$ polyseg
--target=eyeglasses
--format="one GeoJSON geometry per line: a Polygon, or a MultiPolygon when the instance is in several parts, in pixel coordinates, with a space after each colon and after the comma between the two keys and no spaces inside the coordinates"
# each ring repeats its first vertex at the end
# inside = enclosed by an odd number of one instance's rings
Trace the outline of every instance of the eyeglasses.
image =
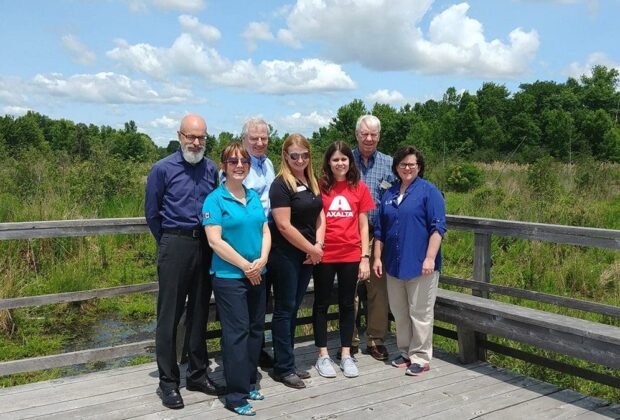
{"type": "Polygon", "coordinates": [[[414,169],[418,167],[418,164],[416,163],[404,163],[402,162],[398,164],[398,167],[401,169],[414,169]]]}
{"type": "Polygon", "coordinates": [[[197,140],[201,143],[206,141],[206,135],[200,136],[198,136],[187,134],[181,131],[178,132],[185,137],[188,141],[192,143],[196,141],[197,140]]]}
{"type": "Polygon", "coordinates": [[[251,144],[257,144],[260,140],[263,144],[267,144],[268,142],[268,137],[248,137],[248,142],[251,144]]]}
{"type": "Polygon", "coordinates": [[[309,159],[310,158],[310,154],[309,152],[297,153],[296,152],[290,153],[287,152],[288,157],[295,161],[299,160],[299,158],[303,159],[304,161],[309,159]]]}
{"type": "Polygon", "coordinates": [[[241,159],[232,157],[234,158],[228,158],[226,161],[227,164],[234,166],[237,166],[240,161],[242,165],[248,165],[250,164],[250,160],[245,158],[241,158],[241,159]]]}
{"type": "Polygon", "coordinates": [[[379,133],[378,132],[372,133],[374,132],[359,132],[359,135],[363,138],[367,138],[369,135],[372,139],[376,139],[379,137],[379,133]]]}

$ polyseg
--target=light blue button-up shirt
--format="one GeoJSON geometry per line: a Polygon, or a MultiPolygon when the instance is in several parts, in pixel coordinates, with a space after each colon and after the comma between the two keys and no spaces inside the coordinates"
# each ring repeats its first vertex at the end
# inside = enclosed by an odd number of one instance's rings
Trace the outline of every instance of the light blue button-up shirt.
{"type": "Polygon", "coordinates": [[[272,183],[275,178],[275,173],[273,164],[267,156],[256,157],[251,155],[251,166],[248,175],[243,182],[246,187],[252,189],[257,192],[264,210],[265,216],[269,216],[270,210],[269,190],[272,183]]]}

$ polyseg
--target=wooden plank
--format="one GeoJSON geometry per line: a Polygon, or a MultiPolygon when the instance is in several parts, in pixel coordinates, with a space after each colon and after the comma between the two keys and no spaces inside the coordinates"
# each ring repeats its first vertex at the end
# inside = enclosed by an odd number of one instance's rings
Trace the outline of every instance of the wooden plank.
{"type": "Polygon", "coordinates": [[[116,346],[85,350],[47,356],[25,359],[0,363],[0,376],[33,371],[73,365],[99,360],[107,360],[115,358],[145,353],[149,349],[154,347],[154,340],[148,340],[139,342],[116,346]]]}
{"type": "Polygon", "coordinates": [[[538,223],[522,222],[463,216],[447,215],[447,224],[449,229],[460,230],[532,240],[603,248],[620,249],[620,230],[568,226],[538,223]]]}
{"type": "Polygon", "coordinates": [[[463,279],[442,275],[440,275],[440,282],[453,285],[509,296],[556,305],[562,307],[580,310],[604,315],[617,318],[620,318],[620,307],[561,296],[558,296],[539,292],[492,284],[483,283],[475,280],[463,279]]]}
{"type": "Polygon", "coordinates": [[[129,294],[136,293],[154,292],[158,291],[158,286],[157,282],[148,282],[139,284],[81,291],[44,295],[25,297],[6,299],[0,299],[0,310],[14,309],[24,307],[45,305],[78,301],[83,301],[98,298],[104,298],[129,294]]]}
{"type": "MultiPolygon", "coordinates": [[[[463,216],[447,215],[447,221],[449,229],[463,230],[487,234],[494,234],[525,239],[616,249],[620,249],[620,231],[616,230],[556,225],[537,223],[521,222],[463,216]]],[[[148,227],[144,218],[140,217],[133,218],[69,220],[65,221],[51,221],[0,223],[0,240],[7,239],[26,239],[52,237],[81,236],[120,233],[141,233],[148,232],[148,227]]]]}
{"type": "Polygon", "coordinates": [[[497,314],[490,315],[461,308],[439,306],[435,311],[435,319],[447,322],[460,322],[469,328],[486,333],[533,345],[539,348],[550,350],[597,363],[614,368],[620,368],[620,356],[618,352],[618,345],[600,339],[587,337],[585,333],[565,332],[552,327],[547,327],[503,317],[497,314]]]}
{"type": "Polygon", "coordinates": [[[438,289],[437,301],[442,305],[465,309],[473,312],[495,316],[502,318],[514,320],[571,334],[582,335],[586,338],[600,341],[620,347],[620,328],[557,314],[550,313],[491,300],[476,297],[443,289],[438,289]]]}
{"type": "MultiPolygon", "coordinates": [[[[514,387],[514,388],[495,396],[495,398],[470,401],[465,401],[451,406],[447,406],[442,410],[425,417],[425,419],[435,419],[440,420],[454,418],[477,418],[487,413],[494,412],[499,409],[525,403],[534,399],[543,398],[553,401],[552,397],[558,390],[555,386],[542,382],[537,382],[523,387],[514,387]]],[[[521,419],[526,417],[519,416],[515,417],[504,417],[503,420],[512,419],[521,419]]],[[[531,418],[542,419],[543,417],[536,416],[531,418]]]]}
{"type": "MultiPolygon", "coordinates": [[[[572,414],[583,413],[582,406],[586,406],[590,402],[586,400],[584,396],[576,392],[569,390],[561,390],[549,395],[550,397],[544,398],[540,396],[527,401],[500,409],[480,417],[484,419],[496,419],[525,418],[566,418],[572,414]]],[[[600,405],[593,407],[593,409],[600,408],[600,405]]],[[[592,418],[601,417],[603,416],[592,416],[592,418]]]]}

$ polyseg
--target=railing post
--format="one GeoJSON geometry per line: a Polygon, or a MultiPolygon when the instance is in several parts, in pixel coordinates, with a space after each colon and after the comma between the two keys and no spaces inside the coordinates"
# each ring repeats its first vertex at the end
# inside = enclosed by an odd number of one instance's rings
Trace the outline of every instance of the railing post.
{"type": "MultiPolygon", "coordinates": [[[[474,235],[474,249],[473,276],[474,280],[483,282],[490,283],[491,251],[491,234],[481,233],[476,232],[474,235]]],[[[474,348],[477,353],[478,360],[487,361],[486,350],[478,345],[478,340],[482,341],[486,339],[486,334],[475,333],[473,338],[471,334],[464,334],[463,339],[467,342],[474,339],[474,343],[467,347],[470,351],[474,348]]],[[[472,289],[472,295],[485,298],[489,298],[489,293],[484,290],[480,290],[472,289]]],[[[461,349],[461,335],[459,332],[459,349],[461,349]]]]}
{"type": "MultiPolygon", "coordinates": [[[[483,233],[474,233],[474,250],[473,273],[474,280],[483,282],[490,283],[491,251],[491,235],[483,233]]],[[[481,291],[473,289],[471,294],[481,297],[488,298],[488,291],[481,291]]]]}
{"type": "Polygon", "coordinates": [[[459,353],[459,361],[464,364],[472,363],[479,360],[479,353],[484,350],[477,347],[477,337],[480,333],[475,333],[473,330],[462,325],[457,325],[457,330],[459,353]]]}

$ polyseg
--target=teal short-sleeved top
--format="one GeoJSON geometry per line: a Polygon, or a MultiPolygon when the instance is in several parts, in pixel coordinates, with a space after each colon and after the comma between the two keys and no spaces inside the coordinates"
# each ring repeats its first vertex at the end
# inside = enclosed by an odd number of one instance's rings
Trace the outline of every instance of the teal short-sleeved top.
{"type": "MultiPolygon", "coordinates": [[[[244,186],[246,197],[246,205],[234,198],[222,183],[218,188],[208,195],[203,205],[203,225],[220,225],[222,232],[222,239],[230,245],[233,249],[250,262],[260,258],[263,238],[263,224],[267,221],[259,196],[255,191],[244,186]]],[[[214,252],[210,272],[221,278],[244,278],[245,274],[242,270],[226,261],[214,252]]],[[[263,273],[267,270],[263,268],[263,273]]]]}

